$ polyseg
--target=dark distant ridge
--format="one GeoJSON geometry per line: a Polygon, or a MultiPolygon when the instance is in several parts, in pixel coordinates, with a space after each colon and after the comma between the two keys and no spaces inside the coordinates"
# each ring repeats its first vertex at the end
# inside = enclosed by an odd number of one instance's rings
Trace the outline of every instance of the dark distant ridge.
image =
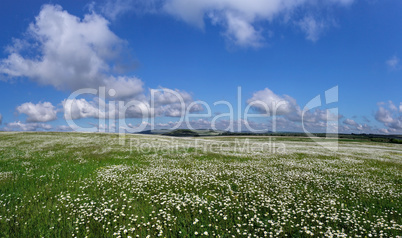
{"type": "MultiPolygon", "coordinates": [[[[301,137],[308,137],[308,135],[304,133],[300,132],[273,132],[269,131],[262,133],[255,133],[247,131],[239,132],[220,131],[216,131],[211,129],[196,129],[198,130],[182,129],[171,130],[165,129],[159,130],[149,130],[140,132],[140,134],[153,134],[169,136],[182,137],[189,137],[212,136],[278,136],[301,137]]],[[[402,135],[391,135],[369,134],[353,134],[329,134],[328,137],[338,138],[339,141],[367,141],[376,142],[393,143],[402,144],[402,135]]],[[[327,137],[326,133],[312,133],[313,136],[322,138],[327,137]]]]}

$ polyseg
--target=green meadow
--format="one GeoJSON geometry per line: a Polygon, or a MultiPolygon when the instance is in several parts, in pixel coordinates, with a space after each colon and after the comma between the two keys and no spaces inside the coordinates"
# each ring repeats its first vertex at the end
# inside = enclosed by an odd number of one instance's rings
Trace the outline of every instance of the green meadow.
{"type": "Polygon", "coordinates": [[[0,237],[213,237],[402,237],[402,144],[340,141],[336,150],[322,147],[315,142],[304,138],[248,137],[188,137],[178,138],[156,135],[129,135],[82,133],[16,133],[0,132],[0,237]]]}

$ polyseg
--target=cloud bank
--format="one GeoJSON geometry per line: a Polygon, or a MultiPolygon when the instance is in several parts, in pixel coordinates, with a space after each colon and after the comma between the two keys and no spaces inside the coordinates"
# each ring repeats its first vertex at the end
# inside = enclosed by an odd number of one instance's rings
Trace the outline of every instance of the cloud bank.
{"type": "Polygon", "coordinates": [[[53,128],[51,125],[44,123],[23,123],[19,121],[15,122],[7,123],[5,127],[3,129],[6,131],[47,131],[52,129],[53,128]]]}
{"type": "MultiPolygon", "coordinates": [[[[144,104],[147,109],[146,116],[166,116],[175,117],[180,116],[178,101],[167,100],[170,94],[158,92],[156,102],[158,108],[151,108],[149,97],[144,89],[144,82],[135,76],[119,75],[118,73],[122,67],[119,63],[124,58],[125,64],[133,62],[125,56],[127,43],[112,32],[109,27],[109,20],[94,12],[85,15],[82,19],[70,14],[58,5],[44,5],[39,14],[30,25],[26,33],[26,39],[15,39],[13,44],[6,49],[9,54],[7,58],[0,60],[0,74],[6,75],[10,79],[23,77],[42,85],[49,85],[59,90],[73,91],[85,88],[97,89],[101,87],[105,87],[109,99],[124,101],[125,103],[136,101],[126,111],[126,117],[142,117],[144,104]]],[[[100,102],[99,98],[89,99],[77,98],[73,100],[67,99],[62,102],[64,113],[71,115],[72,119],[87,118],[105,118],[109,115],[119,113],[115,111],[99,111],[100,102]]],[[[52,104],[48,102],[36,104],[29,102],[17,107],[17,112],[28,115],[27,122],[45,122],[55,120],[57,112],[52,104]]],[[[183,97],[186,105],[194,101],[188,92],[178,90],[172,90],[183,97]]],[[[165,87],[163,91],[169,91],[165,87]]],[[[123,2],[119,1],[115,5],[123,2]]]]}
{"type": "Polygon", "coordinates": [[[302,123],[307,128],[312,128],[317,131],[326,131],[337,132],[338,130],[336,122],[343,116],[336,113],[330,110],[317,108],[314,110],[305,110],[303,115],[303,109],[298,105],[296,100],[290,96],[286,95],[281,96],[274,93],[271,89],[265,88],[266,89],[255,92],[250,99],[247,100],[247,104],[252,108],[258,112],[267,115],[267,117],[277,116],[275,120],[271,122],[272,126],[276,127],[275,130],[285,130],[302,131],[302,123]]]}
{"type": "Polygon", "coordinates": [[[387,101],[389,102],[382,102],[378,103],[378,109],[375,114],[375,119],[379,122],[383,123],[384,126],[386,126],[387,133],[402,133],[402,102],[397,106],[391,101],[387,101]]]}
{"type": "Polygon", "coordinates": [[[223,28],[223,36],[230,42],[241,47],[249,47],[256,48],[261,47],[264,43],[265,35],[267,34],[266,23],[271,23],[277,21],[297,27],[306,34],[306,39],[314,42],[318,40],[324,30],[333,25],[333,21],[321,18],[319,13],[324,12],[333,7],[343,7],[348,6],[354,2],[353,0],[331,0],[327,1],[305,0],[251,0],[247,1],[229,0],[151,0],[147,1],[143,0],[137,1],[123,0],[115,1],[109,0],[102,8],[103,12],[112,19],[119,15],[128,11],[128,9],[136,9],[141,12],[157,12],[170,15],[187,23],[195,26],[204,29],[206,21],[223,28]]]}

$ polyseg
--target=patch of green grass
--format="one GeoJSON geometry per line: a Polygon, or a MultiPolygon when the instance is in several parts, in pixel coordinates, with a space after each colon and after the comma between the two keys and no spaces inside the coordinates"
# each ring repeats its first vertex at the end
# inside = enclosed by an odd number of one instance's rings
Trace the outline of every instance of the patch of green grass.
{"type": "Polygon", "coordinates": [[[342,141],[337,152],[328,151],[306,138],[289,138],[241,137],[241,142],[236,141],[237,137],[216,137],[199,140],[195,138],[176,138],[171,140],[167,137],[127,135],[123,143],[116,134],[50,133],[0,133],[0,237],[128,237],[145,236],[180,237],[211,236],[229,237],[268,236],[272,237],[351,236],[396,236],[402,234],[402,149],[396,145],[385,145],[342,141]],[[240,150],[234,146],[244,146],[245,139],[255,146],[269,142],[282,143],[284,150],[279,153],[269,147],[263,147],[256,150],[240,150]],[[146,150],[141,147],[144,142],[153,145],[146,150]]]}

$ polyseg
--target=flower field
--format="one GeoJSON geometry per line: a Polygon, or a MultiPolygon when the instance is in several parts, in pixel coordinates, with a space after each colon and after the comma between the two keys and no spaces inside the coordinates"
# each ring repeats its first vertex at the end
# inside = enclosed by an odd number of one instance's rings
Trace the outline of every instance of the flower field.
{"type": "Polygon", "coordinates": [[[12,133],[0,132],[0,237],[263,237],[402,237],[402,146],[396,144],[340,141],[338,151],[328,150],[307,138],[229,137],[175,138],[152,135],[126,135],[123,139],[116,134],[62,133],[12,133]]]}

